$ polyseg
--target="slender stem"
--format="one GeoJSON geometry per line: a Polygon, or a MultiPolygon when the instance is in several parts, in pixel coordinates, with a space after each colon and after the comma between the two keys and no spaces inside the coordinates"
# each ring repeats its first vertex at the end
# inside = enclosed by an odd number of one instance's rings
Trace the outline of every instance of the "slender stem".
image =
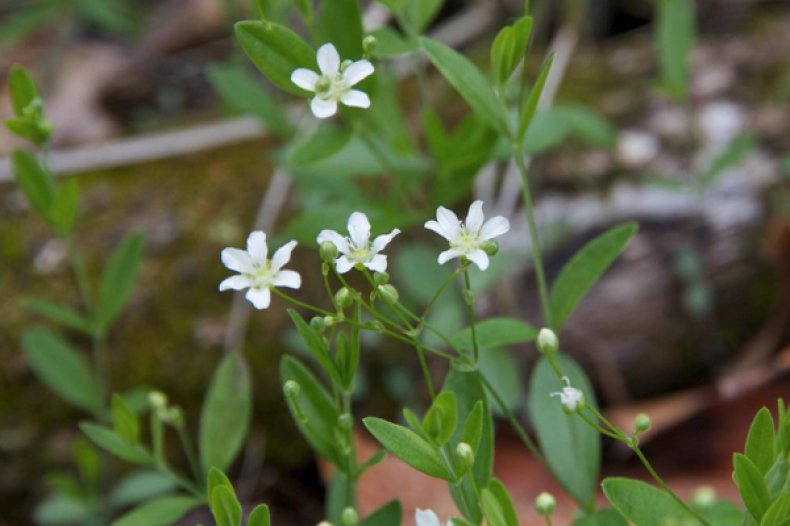
{"type": "Polygon", "coordinates": [[[479,348],[477,340],[475,315],[474,308],[474,299],[468,270],[465,266],[464,271],[465,295],[465,302],[467,303],[473,347],[473,362],[475,367],[477,367],[479,362],[479,348]]]}
{"type": "Polygon", "coordinates": [[[621,440],[622,437],[616,434],[609,431],[603,429],[599,424],[594,421],[588,416],[583,413],[584,412],[579,411],[578,414],[580,418],[585,421],[588,425],[592,427],[600,433],[611,438],[615,440],[621,440]]]}
{"type": "Polygon", "coordinates": [[[689,513],[705,526],[710,526],[708,522],[674,493],[655,470],[649,461],[645,456],[637,444],[633,443],[630,446],[652,477],[664,490],[674,500],[689,513]]]}
{"type": "Polygon", "coordinates": [[[416,336],[413,341],[416,348],[419,362],[429,395],[432,401],[435,399],[435,391],[428,366],[425,358],[423,346],[416,336]]]}
{"type": "Polygon", "coordinates": [[[445,278],[436,291],[424,309],[422,315],[422,319],[425,320],[428,313],[440,296],[443,291],[460,273],[464,271],[464,267],[462,265],[452,273],[445,278]]]}
{"type": "Polygon", "coordinates": [[[545,515],[545,518],[547,526],[553,526],[552,523],[551,516],[549,515],[545,515]]]}
{"type": "Polygon", "coordinates": [[[304,309],[312,311],[325,316],[330,316],[334,314],[334,313],[328,311],[302,302],[283,292],[276,287],[272,287],[270,290],[276,295],[289,302],[304,309]]]}
{"type": "Polygon", "coordinates": [[[544,321],[547,326],[552,326],[552,318],[546,281],[541,252],[540,244],[534,212],[534,208],[530,192],[526,166],[523,153],[519,145],[513,144],[514,151],[513,156],[517,165],[521,179],[522,196],[525,214],[527,219],[529,233],[532,247],[531,251],[533,258],[541,305],[544,321]]]}
{"type": "Polygon", "coordinates": [[[167,465],[159,465],[156,469],[170,478],[180,486],[197,497],[204,498],[206,497],[206,492],[201,490],[200,488],[182,476],[174,472],[167,465]]]}
{"type": "Polygon", "coordinates": [[[192,442],[184,424],[180,423],[176,428],[191,470],[194,478],[200,483],[204,480],[200,469],[192,442]]]}
{"type": "MultiPolygon", "coordinates": [[[[353,432],[353,426],[349,426],[347,438],[349,447],[347,461],[346,488],[346,498],[345,507],[356,507],[356,488],[357,474],[356,451],[353,432]]],[[[351,396],[350,392],[343,392],[342,399],[342,409],[343,413],[351,416],[351,396]]]]}

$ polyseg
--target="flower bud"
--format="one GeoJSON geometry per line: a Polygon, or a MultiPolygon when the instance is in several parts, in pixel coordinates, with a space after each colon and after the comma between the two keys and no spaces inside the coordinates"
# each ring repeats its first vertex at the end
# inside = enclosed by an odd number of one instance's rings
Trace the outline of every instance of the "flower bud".
{"type": "Polygon", "coordinates": [[[338,255],[338,250],[335,244],[329,241],[325,241],[321,243],[319,251],[321,259],[325,262],[330,263],[334,262],[338,255]]]}
{"type": "Polygon", "coordinates": [[[165,422],[177,428],[184,426],[184,417],[183,412],[180,407],[174,406],[169,408],[161,413],[161,419],[165,422]]]}
{"type": "Polygon", "coordinates": [[[349,413],[344,413],[339,416],[337,420],[337,424],[342,430],[346,431],[350,430],[353,426],[353,418],[349,413]]]}
{"type": "Polygon", "coordinates": [[[341,521],[344,526],[356,526],[359,522],[359,517],[357,511],[352,507],[346,507],[343,511],[341,515],[341,521]]]}
{"type": "Polygon", "coordinates": [[[167,406],[168,401],[167,396],[163,393],[159,391],[151,391],[148,395],[148,401],[151,408],[155,410],[160,411],[164,410],[167,406]]]}
{"type": "Polygon", "coordinates": [[[313,331],[319,334],[323,333],[326,328],[326,326],[324,322],[324,318],[320,316],[314,316],[310,321],[309,325],[313,331]]]}
{"type": "Polygon", "coordinates": [[[347,69],[353,62],[353,61],[349,59],[346,59],[341,62],[340,67],[340,71],[341,73],[347,69]]]}
{"type": "Polygon", "coordinates": [[[552,494],[545,492],[541,492],[537,497],[535,501],[535,507],[538,513],[543,516],[548,516],[552,514],[556,507],[556,501],[552,494]]]}
{"type": "Polygon", "coordinates": [[[399,298],[398,290],[393,286],[389,284],[380,285],[380,286],[376,289],[386,304],[393,304],[397,302],[399,298]]]}
{"type": "Polygon", "coordinates": [[[481,244],[480,247],[486,254],[490,256],[494,256],[498,253],[499,249],[499,245],[497,241],[493,240],[488,240],[481,244]]]}
{"type": "Polygon", "coordinates": [[[463,473],[466,473],[473,466],[475,458],[474,457],[474,453],[470,445],[465,442],[459,442],[455,451],[456,458],[461,469],[459,470],[463,473]]]}
{"type": "Polygon", "coordinates": [[[706,485],[696,489],[692,497],[692,503],[695,508],[704,509],[712,506],[717,501],[717,496],[714,488],[710,486],[706,485]]]}
{"type": "Polygon", "coordinates": [[[299,396],[301,389],[300,385],[296,381],[292,380],[289,380],[284,383],[283,391],[286,397],[290,399],[294,399],[299,396]]]}
{"type": "Polygon", "coordinates": [[[323,318],[324,326],[327,328],[334,326],[337,322],[338,321],[336,316],[326,316],[323,318]]]}
{"type": "Polygon", "coordinates": [[[333,526],[331,522],[325,520],[318,523],[317,526],[333,526]]]}
{"type": "Polygon", "coordinates": [[[337,291],[334,297],[334,301],[337,307],[341,309],[347,308],[353,304],[354,298],[352,293],[347,287],[343,287],[337,291]]]}
{"type": "Polygon", "coordinates": [[[559,341],[555,333],[551,329],[543,328],[539,332],[537,338],[537,345],[538,349],[542,354],[547,355],[554,354],[559,349],[559,341]]]}
{"type": "Polygon", "coordinates": [[[388,273],[384,271],[379,272],[375,272],[373,278],[375,286],[383,285],[388,283],[390,278],[388,273]]]}
{"type": "Polygon", "coordinates": [[[371,57],[375,53],[377,46],[377,40],[373,35],[369,35],[364,37],[362,41],[363,52],[366,59],[371,57]]]}
{"type": "Polygon", "coordinates": [[[474,305],[475,297],[474,299],[474,294],[471,290],[467,289],[466,288],[463,292],[464,302],[465,300],[466,304],[471,306],[474,305]]]}
{"type": "Polygon", "coordinates": [[[634,428],[636,433],[643,433],[647,431],[651,428],[651,419],[646,413],[640,413],[635,416],[634,422],[634,428]]]}

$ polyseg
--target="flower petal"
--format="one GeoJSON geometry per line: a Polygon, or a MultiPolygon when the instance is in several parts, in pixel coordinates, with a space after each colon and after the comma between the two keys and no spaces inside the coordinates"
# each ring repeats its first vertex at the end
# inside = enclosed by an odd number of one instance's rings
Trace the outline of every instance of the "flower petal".
{"type": "Polygon", "coordinates": [[[444,207],[440,206],[437,210],[437,220],[441,229],[445,232],[444,237],[451,241],[457,240],[460,230],[460,223],[454,212],[444,207]]]}
{"type": "Polygon", "coordinates": [[[276,250],[271,259],[271,270],[275,272],[288,263],[291,257],[291,254],[297,243],[296,241],[292,240],[276,250]]]}
{"type": "Polygon", "coordinates": [[[280,270],[275,277],[273,281],[273,285],[279,287],[285,287],[295,289],[301,288],[301,277],[298,272],[290,270],[280,270]]]}
{"type": "Polygon", "coordinates": [[[438,264],[443,264],[449,260],[461,256],[463,252],[461,252],[456,249],[450,249],[445,251],[444,251],[439,255],[438,260],[438,264]]]}
{"type": "Polygon", "coordinates": [[[496,216],[487,221],[480,230],[478,238],[479,241],[486,241],[504,234],[510,230],[510,222],[504,216],[496,216]]]}
{"type": "Polygon", "coordinates": [[[415,513],[415,518],[416,526],[441,526],[438,516],[430,509],[426,510],[417,509],[415,513]]]}
{"type": "Polygon", "coordinates": [[[349,248],[348,243],[345,237],[341,236],[338,232],[331,230],[326,229],[320,232],[317,238],[317,243],[320,245],[327,241],[333,243],[341,253],[345,253],[349,252],[349,248]]]}
{"type": "Polygon", "coordinates": [[[363,108],[367,108],[370,107],[371,103],[370,99],[367,94],[361,91],[352,89],[346,92],[341,98],[341,102],[347,106],[363,108]]]}
{"type": "Polygon", "coordinates": [[[378,254],[370,258],[372,259],[364,264],[369,270],[376,272],[382,272],[386,271],[387,265],[387,255],[378,254]]]}
{"type": "Polygon", "coordinates": [[[391,241],[396,235],[400,233],[400,230],[396,228],[392,230],[389,234],[380,235],[375,238],[372,244],[374,253],[377,253],[384,249],[391,241]]]}
{"type": "Polygon", "coordinates": [[[313,97],[311,100],[311,110],[317,118],[327,118],[333,116],[337,111],[337,103],[334,99],[325,100],[318,97],[313,97]]]}
{"type": "Polygon", "coordinates": [[[475,200],[470,206],[466,217],[465,224],[467,231],[472,235],[477,234],[484,222],[484,215],[482,210],[483,202],[480,200],[475,200]]]}
{"type": "Polygon", "coordinates": [[[250,288],[246,295],[245,294],[246,299],[250,301],[256,309],[262,310],[269,307],[271,299],[271,294],[268,288],[250,288]]]}
{"type": "Polygon", "coordinates": [[[253,263],[261,264],[265,263],[268,256],[268,249],[266,241],[266,234],[261,230],[250,233],[247,240],[247,251],[253,263]]]}
{"type": "Polygon", "coordinates": [[[340,65],[340,57],[334,45],[330,43],[326,43],[319,48],[317,52],[317,63],[322,73],[333,76],[338,74],[340,65]]]}
{"type": "Polygon", "coordinates": [[[349,86],[353,86],[374,72],[374,66],[368,60],[359,60],[349,65],[343,72],[342,76],[349,86]]]}
{"type": "Polygon", "coordinates": [[[489,264],[489,259],[487,254],[483,250],[479,249],[471,252],[465,255],[468,259],[476,264],[480,269],[484,271],[488,268],[489,264]]]}
{"type": "Polygon", "coordinates": [[[320,77],[316,72],[305,68],[298,68],[291,73],[291,81],[299,87],[305,90],[315,92],[315,86],[320,77]]]}
{"type": "Polygon", "coordinates": [[[361,212],[353,212],[349,218],[347,227],[350,235],[351,240],[355,247],[360,248],[367,248],[370,238],[371,225],[366,215],[361,212]]]}
{"type": "Polygon", "coordinates": [[[347,272],[353,268],[355,264],[345,256],[341,256],[335,261],[336,265],[336,270],[339,274],[343,274],[347,272]]]}
{"type": "Polygon", "coordinates": [[[250,256],[246,251],[236,248],[229,248],[222,249],[221,255],[221,259],[224,265],[229,269],[243,274],[250,273],[254,271],[253,265],[250,256]]]}
{"type": "Polygon", "coordinates": [[[246,277],[242,275],[234,275],[223,280],[219,285],[219,291],[232,290],[241,290],[251,286],[251,281],[246,277]]]}
{"type": "Polygon", "coordinates": [[[425,228],[433,231],[440,235],[449,241],[451,240],[446,233],[442,228],[437,221],[433,220],[428,220],[424,225],[425,228]]]}

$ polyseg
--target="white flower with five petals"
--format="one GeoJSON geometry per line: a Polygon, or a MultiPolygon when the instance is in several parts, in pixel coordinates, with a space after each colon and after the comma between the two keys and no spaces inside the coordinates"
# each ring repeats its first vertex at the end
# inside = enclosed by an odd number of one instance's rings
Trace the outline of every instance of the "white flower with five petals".
{"type": "Polygon", "coordinates": [[[333,243],[341,254],[335,261],[337,273],[344,274],[356,266],[363,266],[373,271],[382,272],[387,269],[387,256],[380,253],[401,230],[395,228],[388,234],[378,236],[371,242],[370,238],[371,226],[366,214],[359,212],[353,212],[349,218],[347,227],[350,236],[345,237],[333,230],[322,230],[316,239],[319,245],[328,242],[333,243]]]}
{"type": "Polygon", "coordinates": [[[268,249],[266,241],[266,234],[262,231],[253,231],[247,239],[247,250],[232,248],[225,248],[220,255],[224,266],[240,274],[226,278],[219,285],[219,291],[232,290],[242,290],[249,287],[246,297],[256,309],[266,309],[271,303],[271,287],[285,287],[297,289],[301,286],[301,276],[295,271],[281,269],[289,262],[292,251],[298,242],[292,240],[281,247],[268,260],[268,249]]]}
{"type": "Polygon", "coordinates": [[[426,221],[424,227],[437,233],[449,241],[450,249],[442,252],[437,259],[441,265],[452,258],[464,257],[475,263],[482,270],[486,270],[489,265],[489,258],[483,247],[486,242],[507,232],[510,228],[509,220],[502,216],[496,216],[484,222],[484,215],[482,210],[483,202],[478,200],[470,205],[465,222],[461,223],[455,214],[450,210],[440,206],[437,210],[437,220],[426,221]]]}
{"type": "Polygon", "coordinates": [[[582,391],[571,386],[570,380],[567,376],[563,376],[562,380],[565,385],[560,392],[551,393],[550,396],[559,396],[561,404],[562,404],[567,412],[572,413],[576,412],[584,403],[584,396],[582,391]]]}
{"type": "MultiPolygon", "coordinates": [[[[415,520],[416,526],[443,526],[440,521],[437,515],[432,510],[428,509],[424,510],[418,508],[415,513],[415,520]]],[[[444,526],[452,526],[452,521],[448,521],[444,526]]]]}
{"type": "Polygon", "coordinates": [[[320,70],[320,74],[305,68],[298,68],[292,72],[291,81],[301,88],[315,93],[310,105],[313,113],[317,118],[328,118],[336,113],[338,101],[353,107],[368,108],[371,103],[367,93],[350,88],[374,72],[374,66],[367,60],[361,60],[354,62],[346,61],[342,62],[336,49],[330,42],[321,46],[317,52],[317,62],[320,70]]]}

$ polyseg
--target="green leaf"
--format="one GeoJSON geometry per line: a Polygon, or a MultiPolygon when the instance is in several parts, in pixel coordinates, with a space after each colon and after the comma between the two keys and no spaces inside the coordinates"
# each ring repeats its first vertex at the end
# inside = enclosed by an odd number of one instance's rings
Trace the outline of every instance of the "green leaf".
{"type": "Polygon", "coordinates": [[[277,135],[284,138],[290,137],[293,129],[282,109],[282,105],[273,94],[263,87],[259,79],[255,78],[244,67],[233,64],[218,64],[210,67],[207,72],[210,82],[219,95],[225,107],[233,112],[249,114],[257,117],[277,135]]]}
{"type": "Polygon", "coordinates": [[[102,276],[99,291],[98,303],[96,312],[98,329],[102,332],[106,331],[109,326],[118,316],[125,306],[129,298],[136,280],[145,245],[144,237],[137,232],[126,237],[113,252],[102,276]]]}
{"type": "Polygon", "coordinates": [[[178,520],[191,510],[204,503],[203,499],[187,496],[177,495],[156,498],[134,509],[112,523],[112,526],[169,526],[178,520]]]}
{"type": "Polygon", "coordinates": [[[699,177],[698,186],[704,189],[710,185],[721,175],[729,169],[734,167],[741,163],[746,156],[754,150],[757,145],[757,139],[752,135],[747,134],[736,137],[718,156],[713,159],[708,167],[699,177]]]}
{"type": "Polygon", "coordinates": [[[207,485],[208,495],[210,495],[216,487],[226,487],[233,490],[233,485],[225,473],[221,470],[215,467],[211,467],[208,471],[207,478],[207,485]]]}
{"type": "Polygon", "coordinates": [[[537,80],[531,88],[529,94],[520,111],[519,126],[516,138],[519,143],[523,141],[526,135],[537,109],[539,100],[544,88],[556,54],[552,52],[543,64],[537,80]]]}
{"type": "MultiPolygon", "coordinates": [[[[554,392],[559,392],[564,385],[556,376],[553,369],[545,358],[541,358],[534,369],[530,382],[528,398],[528,405],[530,416],[547,463],[555,477],[568,491],[581,508],[585,508],[594,498],[600,464],[600,434],[588,425],[576,415],[565,415],[558,399],[549,395],[554,392]]],[[[558,354],[554,358],[560,370],[569,378],[571,385],[583,392],[588,405],[597,406],[591,385],[583,371],[569,356],[558,354]]]]}
{"type": "Polygon", "coordinates": [[[368,417],[363,420],[364,425],[383,446],[394,455],[417,470],[430,476],[449,481],[455,480],[443,462],[437,449],[411,430],[376,417],[368,417]]]}
{"type": "Polygon", "coordinates": [[[293,168],[297,168],[329,158],[343,149],[348,143],[352,136],[347,129],[339,128],[329,123],[322,123],[313,134],[296,143],[293,149],[289,153],[287,159],[288,164],[293,168]]]}
{"type": "Polygon", "coordinates": [[[505,108],[501,100],[497,97],[488,81],[478,68],[462,55],[451,48],[438,41],[425,37],[420,37],[420,44],[428,57],[434,65],[470,106],[482,121],[503,135],[508,135],[507,116],[505,108]]]}
{"type": "Polygon", "coordinates": [[[754,519],[760,522],[771,504],[771,499],[766,485],[762,475],[759,470],[749,458],[736,452],[733,457],[734,472],[733,477],[735,483],[738,488],[742,500],[746,508],[754,519]]]}
{"type": "Polygon", "coordinates": [[[211,466],[224,471],[234,460],[244,444],[252,412],[252,393],[250,376],[247,364],[240,355],[232,354],[226,356],[215,371],[202,408],[199,429],[200,464],[206,472],[211,466]]]}
{"type": "Polygon", "coordinates": [[[111,410],[113,427],[116,434],[123,440],[131,445],[136,445],[139,441],[139,425],[137,417],[121,396],[114,393],[111,403],[111,410]]]}
{"type": "Polygon", "coordinates": [[[79,198],[79,193],[76,179],[70,178],[58,188],[51,206],[51,219],[54,229],[59,236],[63,238],[68,238],[72,233],[77,215],[79,198]]]}
{"type": "Polygon", "coordinates": [[[356,60],[361,57],[363,32],[359,0],[322,0],[317,19],[317,26],[322,42],[331,42],[337,49],[342,60],[347,59],[356,60]]]}
{"type": "Polygon", "coordinates": [[[564,121],[569,133],[581,139],[587,144],[604,148],[614,148],[617,138],[617,129],[599,113],[586,106],[578,104],[559,104],[548,110],[552,119],[558,119],[564,121]]]}
{"type": "Polygon", "coordinates": [[[502,28],[495,38],[491,48],[491,62],[495,81],[501,86],[506,82],[526,53],[529,40],[531,34],[533,21],[531,17],[527,16],[521,18],[512,25],[502,28]]]}
{"type": "Polygon", "coordinates": [[[242,516],[242,509],[233,489],[223,485],[216,487],[211,491],[209,502],[211,511],[217,526],[241,526],[242,516]]]}
{"type": "Polygon", "coordinates": [[[97,411],[101,406],[99,391],[90,366],[84,358],[65,340],[56,334],[44,329],[28,329],[21,336],[21,346],[28,363],[38,378],[54,392],[66,401],[77,407],[90,412],[97,411]]]}
{"type": "Polygon", "coordinates": [[[249,515],[247,521],[246,526],[271,526],[270,512],[268,506],[264,504],[259,504],[261,505],[257,505],[249,515]]]}
{"type": "MultiPolygon", "coordinates": [[[[497,395],[511,411],[516,411],[524,399],[524,386],[519,365],[509,350],[500,348],[501,349],[487,349],[480,354],[479,370],[493,388],[497,395]]],[[[502,408],[497,404],[491,393],[487,393],[489,402],[495,414],[504,415],[502,408]]]]}
{"type": "Polygon", "coordinates": [[[40,146],[44,144],[52,133],[51,125],[45,121],[30,117],[15,117],[6,120],[5,125],[8,130],[20,137],[28,140],[40,146]]]}
{"type": "Polygon", "coordinates": [[[638,526],[665,526],[672,523],[694,526],[701,524],[666,493],[644,482],[624,478],[612,477],[604,480],[602,484],[604,493],[611,503],[624,517],[638,526]]]}
{"type": "Polygon", "coordinates": [[[661,74],[661,86],[677,101],[684,101],[688,94],[688,81],[691,62],[691,55],[695,42],[695,4],[686,0],[658,0],[656,4],[658,9],[655,36],[661,74]]]}
{"type": "Polygon", "coordinates": [[[12,152],[12,171],[18,185],[25,195],[30,205],[45,221],[50,222],[52,204],[55,197],[55,187],[50,173],[41,167],[33,155],[24,150],[16,149],[12,152]]]}
{"type": "Polygon", "coordinates": [[[415,33],[422,33],[438,13],[444,3],[444,0],[408,0],[403,11],[407,19],[413,24],[415,33]]]}
{"type": "Polygon", "coordinates": [[[743,526],[746,517],[744,512],[737,506],[733,503],[725,501],[718,501],[702,508],[698,508],[697,510],[701,517],[705,519],[710,525],[721,526],[743,526]]]}
{"type": "Polygon", "coordinates": [[[624,518],[614,509],[610,508],[599,510],[590,515],[587,515],[574,521],[572,526],[628,526],[628,524],[624,518]]]}
{"type": "Polygon", "coordinates": [[[499,512],[503,521],[503,526],[519,526],[518,517],[510,495],[507,489],[502,482],[494,477],[489,483],[488,488],[484,490],[484,496],[486,492],[495,499],[499,512]]]}
{"type": "Polygon", "coordinates": [[[64,326],[89,334],[93,332],[90,322],[80,313],[66,306],[43,299],[26,297],[19,300],[20,306],[36,313],[64,326]]]}
{"type": "Polygon", "coordinates": [[[19,65],[13,65],[9,71],[8,82],[11,98],[12,106],[16,115],[21,116],[30,103],[40,96],[34,81],[31,75],[27,69],[19,65]]]}
{"type": "MultiPolygon", "coordinates": [[[[476,324],[476,331],[477,341],[480,348],[494,348],[514,344],[534,341],[537,336],[537,329],[525,322],[512,318],[491,318],[476,324]]],[[[453,336],[451,340],[454,346],[460,349],[471,350],[472,346],[471,328],[467,327],[453,336]]]]}
{"type": "Polygon", "coordinates": [[[303,340],[319,364],[335,383],[339,384],[343,384],[341,375],[333,358],[330,353],[328,345],[325,339],[318,335],[313,330],[293,308],[287,311],[303,340]]]}
{"type": "Polygon", "coordinates": [[[341,469],[345,469],[344,455],[340,453],[333,439],[340,414],[330,395],[310,371],[295,358],[288,356],[283,356],[280,365],[280,379],[283,386],[290,380],[295,382],[301,387],[296,403],[288,396],[286,400],[294,420],[302,434],[314,450],[341,469]]]}
{"type": "Polygon", "coordinates": [[[447,391],[442,391],[434,400],[430,408],[423,419],[422,428],[436,446],[441,447],[446,444],[455,432],[457,427],[458,420],[456,399],[454,393],[447,391]]]}
{"type": "Polygon", "coordinates": [[[55,494],[57,495],[50,495],[37,505],[33,515],[35,523],[44,526],[50,526],[71,525],[85,522],[90,517],[91,511],[88,505],[84,501],[73,496],[55,494]]]}
{"type": "Polygon", "coordinates": [[[402,523],[402,507],[399,500],[392,500],[375,511],[360,521],[358,526],[400,526],[402,523]]]}
{"type": "Polygon", "coordinates": [[[559,330],[580,301],[598,280],[606,270],[622,252],[636,233],[638,228],[636,223],[627,223],[610,229],[587,243],[562,269],[552,286],[550,294],[550,301],[552,318],[551,323],[554,330],[559,330]]]}
{"type": "Polygon", "coordinates": [[[122,507],[149,500],[155,497],[168,492],[175,488],[175,482],[169,477],[157,471],[149,470],[136,470],[128,474],[122,479],[118,483],[111,492],[109,498],[109,502],[115,507],[122,507]]]}
{"type": "Polygon", "coordinates": [[[235,29],[236,36],[245,52],[262,73],[273,83],[284,90],[299,95],[309,94],[291,82],[291,75],[294,70],[301,67],[317,71],[315,52],[301,37],[286,27],[269,21],[244,21],[236,24],[235,29]]]}
{"type": "Polygon", "coordinates": [[[465,442],[470,446],[473,452],[476,452],[483,434],[484,419],[484,408],[482,400],[478,400],[474,405],[466,418],[460,440],[460,442],[465,442]]]}
{"type": "Polygon", "coordinates": [[[506,521],[504,512],[496,498],[487,487],[481,491],[480,503],[485,521],[488,526],[509,526],[506,521]]]}
{"type": "Polygon", "coordinates": [[[383,26],[371,32],[370,35],[376,38],[377,44],[375,51],[375,56],[383,58],[391,58],[411,53],[417,49],[418,43],[416,39],[410,39],[391,27],[387,26],[383,26]]]}
{"type": "Polygon", "coordinates": [[[91,440],[100,447],[118,457],[131,463],[140,464],[149,464],[153,462],[153,458],[142,446],[129,444],[116,434],[113,430],[94,424],[87,422],[81,422],[79,426],[83,433],[91,440]]]}
{"type": "Polygon", "coordinates": [[[757,413],[750,427],[746,441],[744,453],[754,464],[763,476],[767,474],[774,462],[774,430],[774,424],[772,416],[769,410],[764,406],[757,413]]]}
{"type": "Polygon", "coordinates": [[[762,519],[760,526],[783,526],[790,517],[790,493],[784,493],[775,500],[768,509],[762,519]]]}

